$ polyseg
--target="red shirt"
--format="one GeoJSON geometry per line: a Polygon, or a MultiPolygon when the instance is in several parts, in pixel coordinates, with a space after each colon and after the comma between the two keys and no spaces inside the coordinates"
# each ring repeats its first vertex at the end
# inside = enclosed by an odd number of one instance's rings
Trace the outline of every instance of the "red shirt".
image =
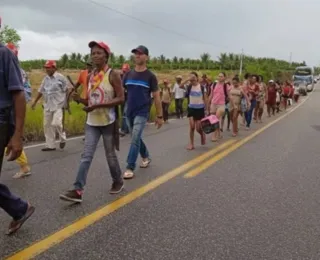
{"type": "Polygon", "coordinates": [[[258,94],[260,90],[260,88],[258,84],[253,84],[255,85],[248,85],[247,89],[250,99],[252,100],[256,99],[256,97],[258,94]]]}
{"type": "Polygon", "coordinates": [[[283,89],[283,95],[285,96],[289,96],[291,91],[291,90],[290,86],[285,86],[283,89]]]}

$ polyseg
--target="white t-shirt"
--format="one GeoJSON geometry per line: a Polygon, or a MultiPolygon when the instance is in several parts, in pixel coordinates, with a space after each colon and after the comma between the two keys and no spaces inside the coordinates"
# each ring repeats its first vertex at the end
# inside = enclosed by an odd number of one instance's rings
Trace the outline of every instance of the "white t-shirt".
{"type": "Polygon", "coordinates": [[[173,89],[172,88],[172,93],[174,93],[175,100],[176,99],[180,99],[184,98],[185,94],[185,90],[181,88],[180,87],[178,83],[175,83],[173,89]]]}

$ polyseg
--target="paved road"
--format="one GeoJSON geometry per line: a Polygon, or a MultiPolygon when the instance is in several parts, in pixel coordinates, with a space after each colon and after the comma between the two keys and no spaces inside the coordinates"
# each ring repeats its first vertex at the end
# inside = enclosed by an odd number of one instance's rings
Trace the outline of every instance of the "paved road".
{"type": "MultiPolygon", "coordinates": [[[[153,158],[151,168],[137,171],[137,178],[126,182],[126,192],[117,196],[108,195],[110,180],[101,145],[98,150],[91,168],[83,204],[79,205],[70,205],[58,199],[59,193],[70,187],[74,180],[82,147],[81,139],[69,141],[65,151],[59,151],[44,154],[40,152],[40,146],[27,149],[34,173],[29,179],[17,180],[10,179],[16,167],[14,164],[5,164],[1,180],[23,197],[27,198],[35,204],[37,211],[33,218],[13,238],[2,235],[7,226],[0,225],[0,254],[1,259],[38,241],[40,243],[12,259],[30,259],[30,253],[45,251],[33,259],[114,259],[157,259],[185,259],[189,260],[209,259],[273,259],[320,259],[320,226],[318,222],[320,215],[319,169],[320,141],[319,137],[320,125],[317,121],[320,115],[320,92],[316,90],[303,105],[255,137],[250,136],[253,132],[270,123],[274,118],[266,120],[264,124],[255,124],[252,130],[248,132],[243,130],[238,140],[244,144],[231,153],[238,144],[233,144],[222,153],[207,155],[207,159],[193,170],[194,178],[182,178],[189,168],[195,165],[193,158],[197,157],[200,162],[205,159],[204,154],[221,144],[210,143],[191,152],[184,149],[188,139],[187,120],[175,120],[158,131],[152,126],[148,126],[145,138],[153,158]],[[100,220],[71,237],[70,233],[83,228],[95,219],[100,220]],[[48,236],[78,220],[76,224],[44,240],[48,236]],[[87,215],[112,202],[110,206],[83,219],[87,215]],[[67,240],[62,240],[63,236],[70,236],[67,240]],[[100,214],[108,216],[100,219],[100,214]]],[[[119,156],[124,167],[129,140],[124,137],[119,156]]],[[[9,219],[6,215],[0,214],[0,223],[7,223],[9,219]]],[[[230,139],[230,133],[224,133],[223,143],[230,139]]]]}

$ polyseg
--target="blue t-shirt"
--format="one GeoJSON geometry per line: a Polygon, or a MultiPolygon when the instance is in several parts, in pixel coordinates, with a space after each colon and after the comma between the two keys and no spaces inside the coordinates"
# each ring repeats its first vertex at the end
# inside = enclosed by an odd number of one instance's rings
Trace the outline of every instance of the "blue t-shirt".
{"type": "Polygon", "coordinates": [[[13,98],[12,91],[24,91],[23,82],[18,60],[16,56],[12,52],[12,51],[7,48],[2,44],[0,42],[0,94],[1,92],[0,99],[0,123],[6,123],[7,120],[4,109],[5,111],[9,107],[11,111],[10,122],[14,124],[13,105],[13,98]]]}
{"type": "Polygon", "coordinates": [[[125,74],[123,80],[123,85],[127,92],[127,110],[126,112],[128,117],[132,118],[136,116],[141,116],[148,117],[152,100],[151,99],[151,93],[158,91],[158,82],[156,76],[148,69],[142,72],[139,72],[132,70],[125,74]]]}

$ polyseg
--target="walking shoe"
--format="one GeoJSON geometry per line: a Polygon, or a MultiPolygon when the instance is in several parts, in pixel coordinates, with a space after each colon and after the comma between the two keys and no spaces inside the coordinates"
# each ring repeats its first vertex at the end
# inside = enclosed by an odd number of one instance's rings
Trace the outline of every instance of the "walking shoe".
{"type": "Polygon", "coordinates": [[[111,194],[116,194],[120,193],[123,189],[124,187],[124,183],[122,182],[113,182],[112,186],[109,192],[111,194]]]}
{"type": "Polygon", "coordinates": [[[28,207],[26,212],[23,217],[18,220],[12,220],[9,226],[9,228],[6,234],[9,235],[11,235],[18,231],[22,226],[25,222],[27,220],[32,216],[35,210],[35,207],[34,207],[29,204],[28,203],[28,207]]]}
{"type": "Polygon", "coordinates": [[[64,149],[66,145],[66,142],[60,142],[60,146],[59,144],[60,149],[64,149]]]}
{"type": "Polygon", "coordinates": [[[64,194],[62,194],[59,196],[61,200],[69,201],[72,202],[81,203],[82,201],[82,192],[79,190],[72,190],[68,191],[64,194]]]}
{"type": "Polygon", "coordinates": [[[140,168],[146,168],[150,165],[151,161],[151,159],[149,158],[143,158],[141,164],[140,163],[140,168]]]}
{"type": "Polygon", "coordinates": [[[57,148],[52,148],[46,147],[41,150],[45,152],[48,151],[55,151],[56,149],[57,148]]]}
{"type": "Polygon", "coordinates": [[[13,176],[14,179],[17,179],[29,176],[31,175],[31,172],[30,171],[26,172],[21,172],[23,171],[19,172],[18,172],[14,175],[13,176]]]}
{"type": "Polygon", "coordinates": [[[132,179],[134,177],[134,173],[131,169],[127,169],[124,173],[123,178],[126,179],[132,179]]]}

